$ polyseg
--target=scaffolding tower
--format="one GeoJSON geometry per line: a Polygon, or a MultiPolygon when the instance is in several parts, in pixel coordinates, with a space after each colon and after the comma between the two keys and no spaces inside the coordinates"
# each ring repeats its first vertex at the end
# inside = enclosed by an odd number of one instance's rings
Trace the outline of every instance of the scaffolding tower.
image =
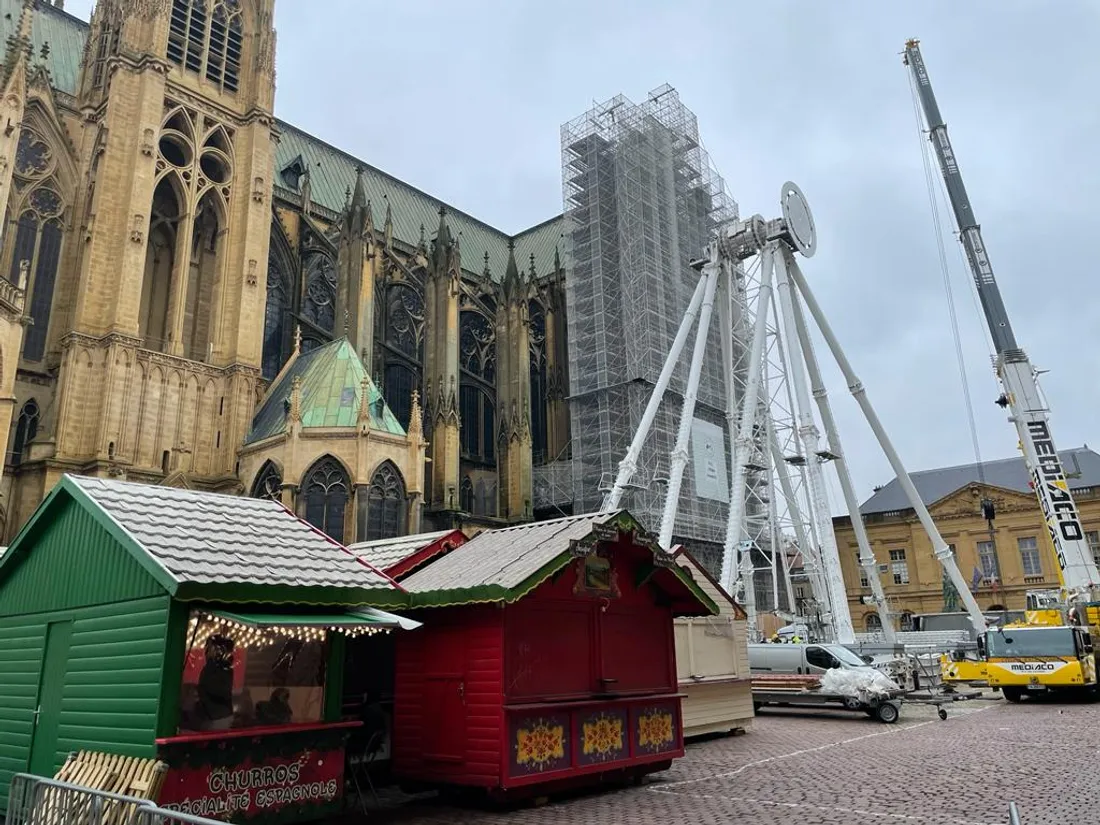
{"type": "MultiPolygon", "coordinates": [[[[619,94],[561,127],[565,226],[563,235],[568,331],[573,512],[598,511],[640,420],[700,276],[691,265],[711,241],[718,226],[737,218],[737,208],[699,139],[697,120],[671,86],[663,85],[638,104],[619,94]]],[[[726,394],[717,323],[709,331],[692,430],[692,470],[684,474],[674,541],[688,546],[714,575],[719,571],[728,510],[730,445],[726,432],[726,394]]],[[[654,529],[661,519],[687,375],[687,363],[678,366],[641,453],[623,505],[654,529]]],[[[746,501],[746,511],[765,525],[771,473],[762,465],[757,492],[746,501]]],[[[761,580],[761,607],[790,609],[786,589],[761,580]]],[[[775,571],[780,557],[762,530],[759,562],[775,571]]],[[[742,366],[751,342],[735,339],[736,361],[742,366]]],[[[738,368],[733,381],[744,384],[744,369],[738,368]]],[[[744,328],[751,335],[751,318],[744,328]]]]}

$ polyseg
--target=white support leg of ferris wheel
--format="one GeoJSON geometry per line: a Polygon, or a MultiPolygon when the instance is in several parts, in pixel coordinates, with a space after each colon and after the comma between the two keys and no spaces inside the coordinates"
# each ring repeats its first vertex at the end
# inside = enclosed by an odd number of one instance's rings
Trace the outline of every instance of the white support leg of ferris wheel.
{"type": "MultiPolygon", "coordinates": [[[[811,514],[816,524],[826,586],[830,603],[830,620],[835,641],[841,644],[852,644],[855,640],[839,556],[831,521],[822,463],[819,432],[814,416],[806,381],[806,370],[802,350],[796,335],[793,341],[789,341],[790,377],[794,385],[798,411],[799,432],[805,456],[811,514]]],[[[783,312],[784,325],[789,337],[797,329],[793,306],[798,297],[792,288],[790,274],[793,257],[785,254],[780,250],[775,263],[778,296],[783,312]]]]}
{"type": "Polygon", "coordinates": [[[986,626],[984,616],[960,571],[953,553],[940,534],[867,396],[865,388],[854,372],[828,321],[813,295],[796,262],[791,259],[790,275],[842,372],[849,389],[867,420],[918,518],[932,543],[935,555],[962,599],[974,627],[979,634],[986,626]]]}
{"type": "Polygon", "coordinates": [[[707,262],[702,266],[706,281],[688,380],[682,407],[676,443],[671,454],[669,481],[660,530],[659,543],[666,550],[670,548],[674,528],[683,476],[688,459],[688,449],[691,430],[715,296],[721,270],[720,257],[717,243],[711,243],[707,252],[707,262]]]}
{"type": "Polygon", "coordinates": [[[735,571],[740,568],[749,637],[755,639],[757,629],[752,550],[741,543],[745,537],[745,479],[749,458],[753,452],[753,437],[756,425],[766,337],[773,278],[774,244],[768,243],[761,251],[761,270],[754,331],[749,357],[746,385],[740,408],[738,428],[735,439],[731,441],[732,463],[730,478],[730,502],[722,560],[721,583],[728,592],[735,592],[735,571]],[[738,547],[742,547],[739,566],[734,564],[738,547]]]}
{"type": "MultiPolygon", "coordinates": [[[[806,576],[818,610],[818,616],[831,612],[831,600],[826,581],[818,536],[818,527],[812,516],[813,508],[809,499],[806,473],[807,461],[797,465],[800,486],[796,489],[791,482],[788,464],[777,437],[772,418],[772,449],[780,477],[781,488],[788,505],[788,512],[792,517],[796,538],[803,563],[803,572],[806,576]],[[807,493],[807,508],[804,516],[796,490],[801,490],[807,493]]],[[[788,343],[781,334],[777,334],[775,348],[779,362],[788,378],[784,385],[787,408],[797,419],[797,409],[792,382],[789,377],[792,370],[788,343]]],[[[781,330],[780,317],[782,310],[779,301],[774,301],[773,306],[775,329],[781,330]]],[[[834,639],[831,624],[828,629],[830,641],[834,639]]],[[[797,429],[797,421],[792,421],[792,425],[797,429]]]]}
{"type": "MultiPolygon", "coordinates": [[[[810,546],[802,519],[801,510],[787,471],[785,458],[779,446],[773,423],[769,417],[768,426],[769,446],[775,473],[779,487],[787,506],[788,516],[791,521],[797,545],[803,553],[810,546]]],[[[783,549],[783,571],[790,612],[797,612],[790,572],[790,564],[783,549]]]]}
{"type": "MultiPolygon", "coordinates": [[[[892,644],[897,638],[892,618],[882,585],[875,556],[869,542],[859,509],[859,505],[841,444],[838,430],[800,301],[794,301],[794,316],[798,337],[809,373],[813,397],[816,401],[840,484],[855,534],[859,551],[859,563],[868,580],[886,641],[892,644]]],[[[789,259],[788,266],[792,268],[798,264],[789,259]]]]}
{"type": "Polygon", "coordinates": [[[608,513],[618,508],[626,486],[636,470],[638,457],[654,421],[658,410],[702,303],[707,279],[700,277],[667,357],[627,453],[619,463],[617,475],[613,486],[603,501],[601,512],[608,513]]]}

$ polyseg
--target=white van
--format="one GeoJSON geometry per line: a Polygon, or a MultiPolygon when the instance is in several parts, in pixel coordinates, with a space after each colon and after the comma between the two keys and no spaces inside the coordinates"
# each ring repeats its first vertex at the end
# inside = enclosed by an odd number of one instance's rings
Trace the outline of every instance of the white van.
{"type": "Polygon", "coordinates": [[[793,674],[798,675],[805,674],[820,675],[832,668],[869,668],[868,664],[857,655],[841,645],[835,644],[818,644],[765,643],[747,645],[751,673],[793,674]]]}

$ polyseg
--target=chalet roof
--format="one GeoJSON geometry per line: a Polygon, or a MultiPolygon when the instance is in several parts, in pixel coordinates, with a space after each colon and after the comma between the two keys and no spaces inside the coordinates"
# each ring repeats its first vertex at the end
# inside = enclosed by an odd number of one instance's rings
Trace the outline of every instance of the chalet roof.
{"type": "MultiPolygon", "coordinates": [[[[925,505],[930,505],[973,483],[981,483],[984,475],[984,484],[1030,495],[1030,479],[1023,457],[983,462],[980,469],[976,463],[910,473],[912,480],[925,505]]],[[[1068,477],[1070,489],[1100,485],[1100,456],[1086,446],[1060,451],[1060,457],[1068,477]]],[[[874,493],[860,508],[862,515],[868,515],[912,509],[896,477],[874,493]]]]}
{"type": "MultiPolygon", "coordinates": [[[[357,168],[363,168],[366,197],[372,202],[372,213],[377,229],[381,230],[387,203],[392,210],[394,237],[412,248],[419,243],[422,224],[429,237],[438,223],[440,200],[336,148],[290,124],[278,120],[281,139],[275,150],[275,190],[301,196],[300,181],[282,174],[297,161],[310,171],[310,190],[314,204],[336,215],[343,210],[348,192],[354,188],[357,168]]],[[[51,46],[46,62],[55,88],[69,96],[76,94],[88,23],[55,7],[38,2],[33,22],[33,49],[36,62],[44,44],[51,46]]],[[[483,270],[486,252],[493,278],[498,281],[504,277],[510,236],[457,209],[447,206],[447,221],[453,237],[459,239],[465,270],[478,274],[483,270]]],[[[524,268],[533,253],[540,276],[551,272],[564,225],[560,215],[511,237],[515,242],[517,259],[524,268]]],[[[5,55],[7,37],[13,34],[21,13],[22,0],[0,0],[0,61],[5,55]]]]}
{"type": "Polygon", "coordinates": [[[213,600],[327,604],[405,604],[405,596],[393,581],[351,554],[347,549],[273,501],[111,480],[65,475],[13,542],[0,569],[15,558],[27,536],[51,521],[51,505],[67,496],[91,511],[96,520],[112,534],[169,593],[182,599],[207,598],[213,600]]]}
{"type": "Polygon", "coordinates": [[[442,530],[394,538],[390,538],[352,544],[347,548],[357,556],[381,571],[386,571],[420,550],[455,533],[455,530],[442,530]]]}
{"type": "Polygon", "coordinates": [[[346,338],[342,338],[291,358],[269,390],[253,419],[252,426],[245,443],[253,443],[285,432],[291,392],[296,378],[301,380],[301,418],[303,428],[356,427],[364,380],[367,385],[370,426],[374,430],[405,436],[405,431],[388,406],[346,338]]]}
{"type": "Polygon", "coordinates": [[[747,615],[741,605],[737,603],[733,596],[727,592],[709,572],[683,545],[672,548],[672,553],[679,565],[689,571],[704,592],[713,599],[718,606],[722,615],[730,614],[740,619],[745,619],[747,615]]]}
{"type": "MultiPolygon", "coordinates": [[[[589,514],[518,525],[484,532],[444,555],[402,581],[402,587],[410,593],[414,606],[435,606],[465,604],[479,602],[512,602],[521,598],[570,562],[573,548],[578,544],[591,540],[601,529],[628,528],[643,537],[644,531],[627,511],[608,514],[589,514]]],[[[720,612],[717,605],[702,591],[687,572],[674,562],[670,555],[650,541],[655,565],[660,565],[663,557],[664,567],[690,591],[696,601],[713,614],[720,612]]]]}

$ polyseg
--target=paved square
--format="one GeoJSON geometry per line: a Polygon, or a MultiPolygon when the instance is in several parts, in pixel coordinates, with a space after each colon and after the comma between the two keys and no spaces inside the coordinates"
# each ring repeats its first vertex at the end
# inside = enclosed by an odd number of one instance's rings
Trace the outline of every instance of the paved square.
{"type": "Polygon", "coordinates": [[[1054,703],[1009,705],[1000,700],[980,700],[949,706],[949,719],[940,722],[933,708],[907,704],[897,725],[885,725],[853,714],[764,711],[749,734],[690,745],[686,757],[639,788],[584,796],[553,804],[498,813],[420,804],[393,811],[372,811],[370,821],[414,825],[453,823],[465,825],[697,825],[745,823],[776,825],[868,825],[891,822],[900,825],[1002,825],[1008,821],[1008,800],[1019,803],[1024,825],[1098,821],[1093,763],[1100,746],[1100,705],[1054,703]]]}

